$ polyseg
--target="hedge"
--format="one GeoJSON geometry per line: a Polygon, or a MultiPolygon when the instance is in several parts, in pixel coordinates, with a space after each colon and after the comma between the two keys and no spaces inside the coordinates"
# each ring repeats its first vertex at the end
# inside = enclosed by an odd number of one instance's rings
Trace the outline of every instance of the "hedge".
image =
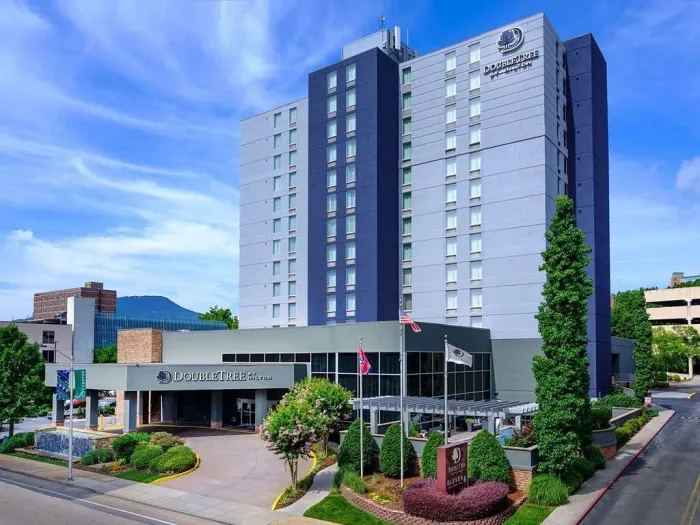
{"type": "Polygon", "coordinates": [[[591,413],[593,420],[593,430],[601,430],[606,429],[610,427],[610,421],[612,417],[612,412],[611,407],[603,404],[597,403],[593,403],[591,407],[591,413]]]}
{"type": "Polygon", "coordinates": [[[561,477],[561,481],[563,482],[567,489],[569,495],[573,494],[578,491],[583,483],[584,479],[580,472],[574,469],[564,473],[561,477]]]}
{"type": "Polygon", "coordinates": [[[475,520],[491,516],[500,512],[508,506],[508,499],[509,489],[506,484],[495,482],[478,483],[468,487],[456,494],[446,494],[437,489],[437,481],[432,479],[423,479],[415,482],[406,489],[403,494],[403,509],[408,514],[437,522],[475,520]]]}
{"type": "Polygon", "coordinates": [[[565,504],[568,499],[568,492],[566,487],[562,481],[556,476],[551,474],[542,474],[534,477],[530,485],[528,495],[528,502],[536,505],[547,506],[557,506],[565,504]]]}
{"type": "Polygon", "coordinates": [[[442,433],[438,431],[432,431],[429,436],[421,457],[421,474],[423,478],[437,478],[437,450],[439,447],[444,445],[444,437],[442,433]]]}
{"type": "Polygon", "coordinates": [[[134,450],[131,456],[130,463],[135,469],[147,469],[153,460],[164,454],[163,450],[160,446],[151,444],[139,444],[134,450]]]}
{"type": "Polygon", "coordinates": [[[80,463],[83,465],[94,465],[100,463],[105,463],[109,462],[113,460],[113,454],[111,450],[107,449],[96,449],[87,453],[81,458],[80,463]]]}
{"type": "Polygon", "coordinates": [[[401,446],[401,440],[403,439],[404,456],[403,467],[403,473],[406,474],[411,468],[411,462],[414,454],[412,445],[405,434],[401,429],[400,424],[391,424],[387,430],[384,436],[380,450],[379,461],[379,470],[387,476],[395,478],[401,476],[402,467],[400,450],[401,446]]]}
{"type": "Polygon", "coordinates": [[[595,473],[596,467],[594,463],[584,457],[578,456],[574,459],[573,465],[574,469],[581,475],[584,480],[589,479],[595,473]]]}
{"type": "Polygon", "coordinates": [[[12,437],[7,439],[4,443],[0,444],[0,453],[9,453],[14,452],[15,449],[29,447],[34,445],[34,432],[24,432],[22,433],[15,433],[12,437]]]}
{"type": "Polygon", "coordinates": [[[475,436],[468,450],[469,457],[468,466],[468,472],[469,478],[475,478],[483,482],[491,481],[495,481],[506,484],[510,483],[510,465],[504,450],[498,441],[496,437],[484,429],[475,436]]]}
{"type": "Polygon", "coordinates": [[[141,433],[135,432],[133,433],[128,433],[118,437],[112,441],[111,446],[115,453],[117,459],[119,460],[123,459],[128,463],[136,447],[139,443],[148,441],[150,439],[150,435],[146,433],[141,433]]]}
{"type": "MultiPolygon", "coordinates": [[[[361,419],[355,419],[350,426],[340,447],[338,457],[338,463],[339,467],[347,466],[360,473],[360,429],[361,419]]],[[[363,455],[365,472],[368,472],[371,466],[372,456],[372,451],[374,442],[369,427],[366,423],[362,422],[363,428],[363,455]]]]}
{"type": "Polygon", "coordinates": [[[160,446],[164,451],[166,451],[171,448],[178,445],[184,445],[185,441],[182,439],[171,434],[167,432],[156,432],[150,435],[150,443],[160,446]]]}
{"type": "Polygon", "coordinates": [[[630,397],[623,393],[612,393],[605,396],[599,400],[596,404],[611,407],[618,407],[637,408],[641,407],[643,403],[640,402],[635,398],[630,397]]]}
{"type": "Polygon", "coordinates": [[[584,457],[593,463],[596,469],[600,470],[605,468],[606,461],[605,457],[602,453],[598,447],[591,445],[584,449],[584,457]]]}
{"type": "Polygon", "coordinates": [[[196,463],[196,456],[192,450],[183,445],[178,445],[170,449],[154,459],[150,462],[149,467],[153,472],[164,473],[169,472],[178,473],[186,471],[194,467],[196,463]]]}

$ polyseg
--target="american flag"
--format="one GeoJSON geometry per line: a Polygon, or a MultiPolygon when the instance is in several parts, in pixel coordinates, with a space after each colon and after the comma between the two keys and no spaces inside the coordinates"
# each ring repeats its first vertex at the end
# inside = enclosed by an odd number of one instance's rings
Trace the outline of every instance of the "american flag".
{"type": "Polygon", "coordinates": [[[399,311],[399,321],[401,325],[407,325],[416,333],[423,331],[420,327],[404,310],[400,308],[399,311]]]}

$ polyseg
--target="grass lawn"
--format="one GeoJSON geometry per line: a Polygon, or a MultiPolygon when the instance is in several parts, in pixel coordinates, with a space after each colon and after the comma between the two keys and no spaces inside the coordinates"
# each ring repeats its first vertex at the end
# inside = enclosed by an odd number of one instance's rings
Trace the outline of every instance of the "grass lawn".
{"type": "Polygon", "coordinates": [[[143,483],[150,483],[165,476],[156,473],[134,470],[126,470],[115,475],[115,477],[143,483]]]}
{"type": "Polygon", "coordinates": [[[525,504],[507,521],[505,525],[538,525],[544,521],[554,509],[553,508],[543,507],[525,504]]]}
{"type": "Polygon", "coordinates": [[[6,455],[20,458],[27,459],[50,464],[54,465],[67,467],[67,461],[49,458],[32,455],[19,452],[14,452],[6,454],[6,455]]]}
{"type": "Polygon", "coordinates": [[[347,501],[344,497],[337,495],[330,495],[314,506],[307,510],[304,516],[346,525],[389,525],[388,523],[373,516],[355,507],[347,501]]]}

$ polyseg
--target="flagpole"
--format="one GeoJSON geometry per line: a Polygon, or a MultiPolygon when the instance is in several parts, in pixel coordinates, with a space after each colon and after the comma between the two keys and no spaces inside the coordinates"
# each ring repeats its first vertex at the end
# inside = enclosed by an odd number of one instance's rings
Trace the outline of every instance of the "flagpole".
{"type": "MultiPolygon", "coordinates": [[[[404,442],[403,438],[404,426],[404,409],[403,404],[405,375],[404,358],[404,326],[400,321],[399,325],[400,329],[400,424],[401,428],[400,451],[400,487],[403,488],[404,482],[404,474],[403,470],[404,462],[404,442]]],[[[402,302],[400,299],[400,312],[402,308],[402,302]]]]}
{"type": "MultiPolygon", "coordinates": [[[[360,363],[360,359],[359,350],[358,351],[358,370],[360,405],[359,415],[360,417],[360,470],[361,480],[364,476],[364,466],[363,437],[364,420],[363,417],[363,377],[360,363]]],[[[359,337],[359,348],[362,349],[362,337],[359,337]]]]}
{"type": "Polygon", "coordinates": [[[447,445],[449,440],[448,423],[448,361],[448,350],[447,335],[445,335],[444,342],[445,357],[444,374],[444,399],[445,421],[445,444],[447,445]]]}

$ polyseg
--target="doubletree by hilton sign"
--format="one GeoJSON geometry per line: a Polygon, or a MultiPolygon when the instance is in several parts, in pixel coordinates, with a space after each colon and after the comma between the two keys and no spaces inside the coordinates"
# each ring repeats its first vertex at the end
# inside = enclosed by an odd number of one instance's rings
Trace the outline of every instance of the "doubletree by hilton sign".
{"type": "MultiPolygon", "coordinates": [[[[523,70],[532,66],[534,61],[541,55],[538,49],[533,51],[521,53],[488,65],[484,66],[483,74],[493,79],[502,74],[512,73],[523,70]]],[[[519,28],[515,27],[504,30],[501,34],[497,44],[499,49],[502,54],[509,54],[520,47],[524,41],[524,32],[519,28]]]]}
{"type": "Polygon", "coordinates": [[[264,375],[253,372],[232,372],[224,371],[202,372],[185,372],[179,371],[171,372],[166,370],[162,370],[157,373],[156,378],[160,384],[167,384],[173,382],[230,382],[253,381],[272,381],[273,377],[270,375],[264,375]]]}

